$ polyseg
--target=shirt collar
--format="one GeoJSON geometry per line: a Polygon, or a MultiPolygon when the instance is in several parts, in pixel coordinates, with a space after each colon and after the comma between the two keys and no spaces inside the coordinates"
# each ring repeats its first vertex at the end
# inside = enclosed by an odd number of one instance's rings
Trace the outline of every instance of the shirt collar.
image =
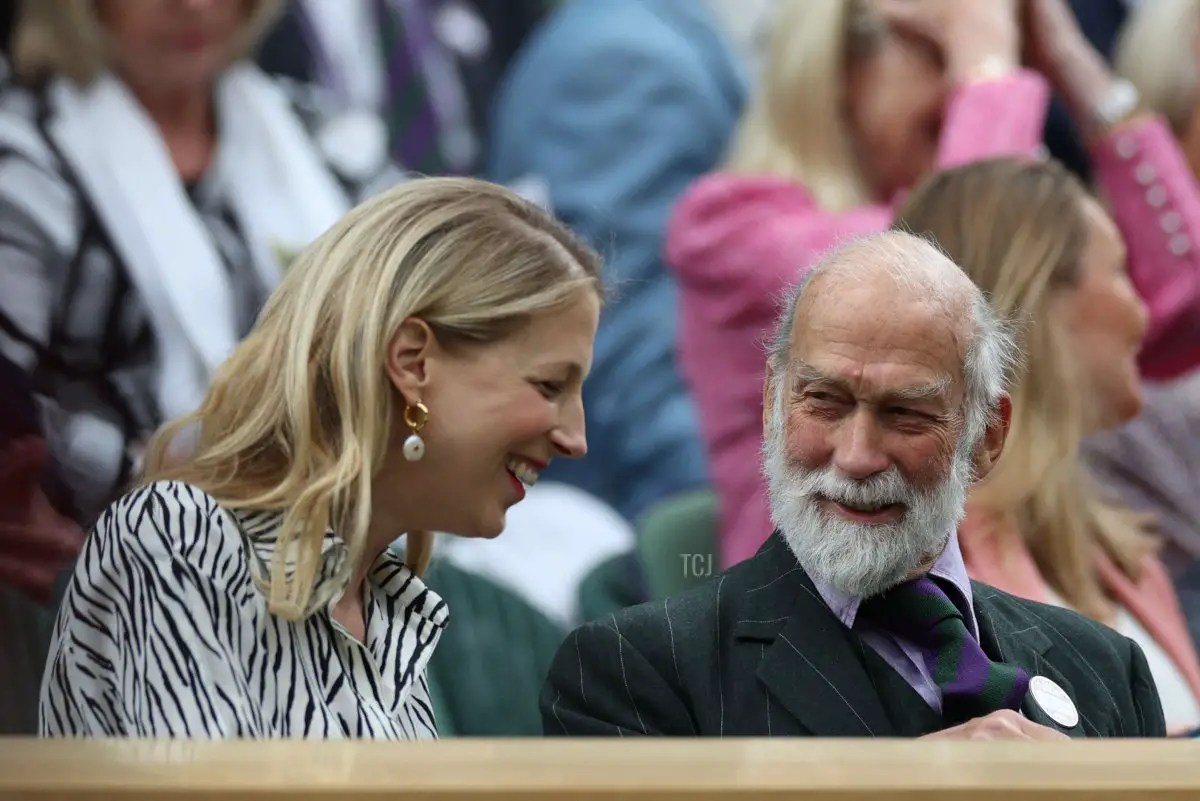
{"type": "MultiPolygon", "coordinates": [[[[366,577],[367,583],[387,599],[395,601],[404,600],[406,608],[410,599],[420,596],[419,610],[412,610],[440,629],[445,627],[448,617],[447,605],[411,571],[401,556],[388,547],[374,562],[366,577]]],[[[247,552],[252,555],[252,572],[257,578],[269,579],[278,546],[279,530],[284,516],[280,512],[235,510],[232,514],[247,542],[247,552]]],[[[349,571],[343,569],[349,554],[345,541],[330,528],[322,541],[321,559],[309,604],[309,613],[332,606],[343,596],[349,581],[349,571]]],[[[294,569],[294,562],[288,561],[288,569],[294,569]]]]}
{"type": "MultiPolygon", "coordinates": [[[[973,597],[970,580],[956,534],[950,537],[946,547],[929,570],[929,575],[941,579],[957,591],[949,595],[963,613],[972,635],[978,637],[978,628],[973,606],[973,597]]],[[[853,629],[862,598],[849,595],[830,585],[810,576],[821,597],[832,612],[848,628],[853,629]]]]}

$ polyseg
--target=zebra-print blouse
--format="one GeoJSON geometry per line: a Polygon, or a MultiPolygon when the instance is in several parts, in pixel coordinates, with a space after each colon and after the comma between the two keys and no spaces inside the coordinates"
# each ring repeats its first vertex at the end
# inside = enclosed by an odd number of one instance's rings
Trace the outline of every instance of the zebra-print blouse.
{"type": "Polygon", "coordinates": [[[39,716],[42,736],[101,736],[169,738],[278,737],[411,739],[436,737],[436,725],[424,670],[449,616],[444,601],[388,551],[373,565],[363,589],[367,622],[365,643],[357,640],[331,618],[329,610],[342,589],[332,582],[346,551],[335,534],[328,535],[314,596],[329,600],[302,622],[289,622],[271,614],[254,578],[268,576],[280,515],[226,511],[202,491],[178,482],[162,482],[137,489],[119,500],[99,520],[88,539],[59,612],[42,685],[39,716]]]}

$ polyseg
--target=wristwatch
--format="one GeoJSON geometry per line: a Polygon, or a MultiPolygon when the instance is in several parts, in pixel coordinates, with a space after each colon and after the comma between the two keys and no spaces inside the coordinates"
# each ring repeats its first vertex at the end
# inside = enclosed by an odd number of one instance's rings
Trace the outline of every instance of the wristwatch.
{"type": "Polygon", "coordinates": [[[1130,118],[1138,111],[1141,101],[1140,95],[1132,83],[1123,79],[1116,78],[1092,111],[1095,124],[1103,129],[1109,129],[1130,118]]]}

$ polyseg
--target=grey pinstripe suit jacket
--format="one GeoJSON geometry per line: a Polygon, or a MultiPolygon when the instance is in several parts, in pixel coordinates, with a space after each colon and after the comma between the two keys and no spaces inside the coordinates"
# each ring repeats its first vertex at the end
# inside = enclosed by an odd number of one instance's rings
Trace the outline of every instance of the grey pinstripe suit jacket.
{"type": "MultiPolygon", "coordinates": [[[[578,735],[910,737],[941,729],[941,718],[886,662],[834,617],[777,533],[752,557],[703,586],[674,598],[633,607],[579,628],[564,641],[552,665],[540,700],[546,735],[578,735]]],[[[981,643],[989,654],[1051,679],[1069,694],[1079,712],[1079,723],[1068,730],[1057,724],[1028,698],[1022,711],[1028,718],[1076,737],[1164,737],[1164,714],[1144,656],[1136,644],[1108,628],[1073,613],[1012,597],[986,585],[973,585],[981,643]]]]}

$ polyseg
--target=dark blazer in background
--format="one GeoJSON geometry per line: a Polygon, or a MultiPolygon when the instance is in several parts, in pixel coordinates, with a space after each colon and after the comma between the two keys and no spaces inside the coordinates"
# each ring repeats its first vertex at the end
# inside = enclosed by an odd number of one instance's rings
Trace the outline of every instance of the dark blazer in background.
{"type": "MultiPolygon", "coordinates": [[[[560,647],[540,698],[546,735],[914,737],[940,730],[941,719],[913,688],[832,614],[777,532],[756,555],[703,586],[674,598],[633,607],[577,629],[560,647]]],[[[1072,698],[1081,718],[1075,727],[1065,730],[1028,699],[1022,711],[1030,719],[1076,737],[1160,737],[1166,735],[1162,706],[1142,651],[1133,642],[1102,625],[1065,610],[1018,599],[981,584],[972,585],[981,643],[987,653],[1052,680],[1072,698]]]]}
{"type": "MultiPolygon", "coordinates": [[[[480,144],[480,160],[487,151],[492,100],[509,64],[529,33],[546,14],[555,0],[458,0],[479,15],[490,31],[490,47],[484,56],[472,61],[455,54],[458,72],[467,96],[472,124],[480,144]]],[[[266,72],[306,82],[318,82],[315,60],[303,33],[302,22],[296,17],[303,12],[292,1],[277,25],[267,36],[260,47],[257,61],[266,72]]],[[[376,42],[365,42],[364,47],[377,48],[376,42]]]]}
{"type": "MultiPolygon", "coordinates": [[[[1071,0],[1070,5],[1085,36],[1107,60],[1111,62],[1119,33],[1128,15],[1127,0],[1071,0]]],[[[1081,141],[1077,130],[1061,101],[1055,97],[1052,103],[1045,126],[1044,140],[1048,150],[1053,156],[1090,184],[1092,176],[1090,159],[1081,141]]]]}

